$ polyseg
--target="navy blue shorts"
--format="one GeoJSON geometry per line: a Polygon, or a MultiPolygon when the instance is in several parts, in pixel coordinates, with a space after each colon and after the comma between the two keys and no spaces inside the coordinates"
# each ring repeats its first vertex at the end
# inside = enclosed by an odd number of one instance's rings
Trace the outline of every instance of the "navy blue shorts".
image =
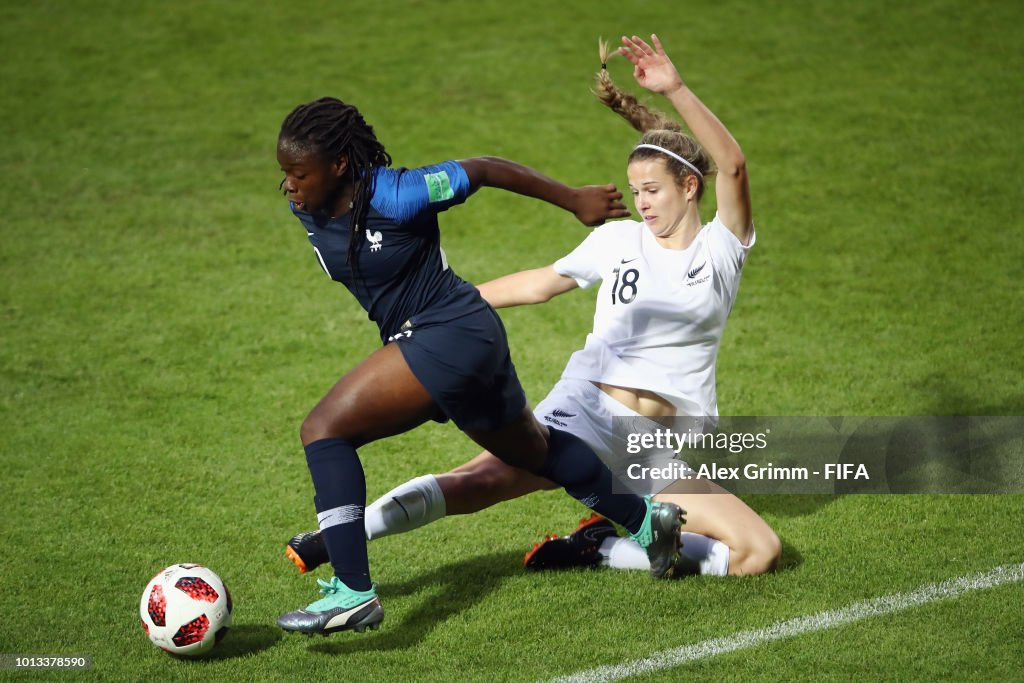
{"type": "Polygon", "coordinates": [[[424,386],[447,418],[452,420],[462,431],[494,431],[519,419],[527,402],[510,356],[505,328],[496,312],[488,307],[477,312],[443,323],[433,323],[418,327],[414,316],[410,329],[404,329],[395,339],[413,373],[424,386]]]}

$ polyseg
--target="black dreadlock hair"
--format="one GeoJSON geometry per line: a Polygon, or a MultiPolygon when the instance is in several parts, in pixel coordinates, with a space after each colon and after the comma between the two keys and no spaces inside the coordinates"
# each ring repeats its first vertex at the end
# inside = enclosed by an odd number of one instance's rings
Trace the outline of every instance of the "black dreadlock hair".
{"type": "Polygon", "coordinates": [[[355,106],[347,104],[335,98],[325,97],[296,107],[283,121],[278,139],[288,139],[328,161],[334,161],[344,155],[348,161],[348,172],[354,188],[350,220],[351,230],[347,259],[354,272],[358,269],[356,262],[360,242],[356,237],[364,226],[373,193],[373,166],[391,166],[392,159],[355,106]]]}

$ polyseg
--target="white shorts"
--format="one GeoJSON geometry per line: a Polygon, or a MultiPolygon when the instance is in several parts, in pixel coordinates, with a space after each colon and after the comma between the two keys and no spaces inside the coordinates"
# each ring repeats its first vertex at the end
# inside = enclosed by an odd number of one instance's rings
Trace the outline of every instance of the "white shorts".
{"type": "Polygon", "coordinates": [[[649,495],[656,494],[684,475],[696,476],[695,472],[670,449],[645,449],[635,454],[629,453],[631,435],[647,434],[665,428],[657,422],[639,414],[607,395],[589,380],[561,379],[534,409],[535,416],[544,425],[573,434],[590,446],[616,477],[615,492],[649,495]],[[679,474],[670,478],[661,478],[661,474],[679,474]]]}

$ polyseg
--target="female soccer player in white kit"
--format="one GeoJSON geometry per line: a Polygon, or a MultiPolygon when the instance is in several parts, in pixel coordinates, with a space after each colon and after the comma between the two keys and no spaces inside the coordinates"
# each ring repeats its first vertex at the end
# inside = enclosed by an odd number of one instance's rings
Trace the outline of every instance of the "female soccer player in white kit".
{"type": "MultiPolygon", "coordinates": [[[[583,349],[572,356],[558,383],[534,411],[541,422],[578,435],[616,472],[624,472],[625,439],[612,428],[612,417],[661,418],[684,416],[714,422],[718,415],[714,370],[724,327],[736,297],[742,268],[755,239],[746,166],[742,150],[723,124],[686,86],[655,35],[651,46],[636,36],[623,39],[619,52],[634,64],[634,77],[641,86],[668,99],[697,140],[682,133],[678,124],[650,110],[616,87],[602,64],[595,92],[600,99],[644,134],[628,159],[629,186],[642,221],[617,221],[594,230],[573,252],[547,267],[513,274],[479,286],[482,296],[495,308],[542,302],[573,289],[600,283],[593,329],[583,349]],[[707,178],[716,168],[717,216],[702,226],[698,209],[707,178]]],[[[673,482],[654,497],[686,509],[680,573],[751,575],[774,569],[781,555],[780,541],[768,524],[738,498],[709,480],[689,479],[673,482]]],[[[372,538],[411,530],[449,514],[467,514],[554,484],[484,453],[449,473],[416,478],[390,491],[365,509],[367,537],[372,538]]],[[[646,553],[631,539],[618,537],[612,524],[594,515],[568,537],[549,537],[526,555],[527,567],[544,568],[601,564],[617,568],[648,569],[646,553]]],[[[287,553],[303,571],[323,562],[316,531],[293,537],[287,553]]]]}

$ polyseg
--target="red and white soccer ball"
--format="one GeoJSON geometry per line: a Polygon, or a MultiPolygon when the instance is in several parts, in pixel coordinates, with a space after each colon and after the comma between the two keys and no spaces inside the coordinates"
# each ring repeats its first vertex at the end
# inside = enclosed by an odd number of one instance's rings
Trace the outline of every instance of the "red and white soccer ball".
{"type": "Polygon", "coordinates": [[[221,641],[229,629],[232,619],[232,599],[223,581],[210,569],[198,564],[175,564],[155,575],[143,592],[140,604],[140,615],[143,629],[154,644],[169,653],[182,656],[194,656],[206,654],[221,641]]]}

